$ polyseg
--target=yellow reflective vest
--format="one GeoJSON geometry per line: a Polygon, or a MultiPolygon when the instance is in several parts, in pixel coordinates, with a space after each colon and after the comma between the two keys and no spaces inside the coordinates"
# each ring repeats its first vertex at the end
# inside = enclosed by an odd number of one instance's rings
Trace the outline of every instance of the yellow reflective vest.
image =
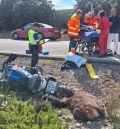
{"type": "Polygon", "coordinates": [[[44,39],[42,38],[40,37],[42,36],[39,36],[38,32],[34,31],[36,30],[30,29],[28,33],[29,43],[31,45],[37,45],[39,41],[39,45],[40,43],[41,45],[45,43],[44,39]],[[34,38],[34,34],[38,34],[38,39],[35,40],[34,38]]]}

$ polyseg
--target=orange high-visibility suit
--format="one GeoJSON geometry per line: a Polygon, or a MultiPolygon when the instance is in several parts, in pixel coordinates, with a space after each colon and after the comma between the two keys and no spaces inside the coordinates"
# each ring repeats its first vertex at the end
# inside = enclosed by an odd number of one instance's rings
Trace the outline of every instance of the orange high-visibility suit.
{"type": "Polygon", "coordinates": [[[92,27],[96,28],[98,27],[98,18],[96,17],[92,17],[90,21],[90,26],[94,26],[92,27]]]}
{"type": "Polygon", "coordinates": [[[90,26],[94,26],[92,27],[96,28],[98,27],[98,18],[96,17],[88,18],[86,15],[84,22],[90,25],[90,26]]]}
{"type": "Polygon", "coordinates": [[[76,48],[77,42],[75,41],[75,37],[76,39],[79,35],[80,27],[80,17],[75,14],[73,15],[72,15],[70,19],[68,21],[68,36],[70,37],[70,41],[69,52],[76,53],[76,48]]]}
{"type": "Polygon", "coordinates": [[[92,19],[88,18],[88,16],[85,16],[84,22],[90,25],[90,20],[92,19]]]}

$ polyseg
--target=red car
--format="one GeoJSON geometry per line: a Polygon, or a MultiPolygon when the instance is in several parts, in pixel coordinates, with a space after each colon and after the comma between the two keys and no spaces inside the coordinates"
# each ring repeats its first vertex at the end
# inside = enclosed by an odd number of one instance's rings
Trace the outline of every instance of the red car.
{"type": "MultiPolygon", "coordinates": [[[[55,40],[61,37],[61,34],[60,30],[57,29],[49,25],[41,23],[37,23],[40,25],[39,28],[38,32],[42,33],[44,37],[50,39],[55,40]]],[[[34,23],[30,23],[26,25],[23,27],[24,28],[14,30],[13,32],[12,30],[12,35],[13,39],[17,40],[18,39],[27,39],[28,37],[28,32],[30,28],[31,28],[34,23]]]]}

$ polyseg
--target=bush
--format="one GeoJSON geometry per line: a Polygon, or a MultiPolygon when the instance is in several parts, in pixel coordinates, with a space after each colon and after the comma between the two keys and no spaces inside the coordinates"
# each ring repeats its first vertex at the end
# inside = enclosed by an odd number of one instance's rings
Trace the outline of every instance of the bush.
{"type": "Polygon", "coordinates": [[[2,96],[4,97],[0,97],[0,129],[66,129],[68,128],[67,125],[62,125],[62,124],[58,117],[54,112],[54,109],[48,104],[47,103],[45,107],[44,106],[44,110],[39,113],[36,113],[34,108],[34,101],[33,103],[30,99],[28,102],[25,102],[18,100],[14,97],[6,97],[2,96]],[[6,101],[7,103],[4,108],[2,106],[3,102],[4,104],[6,101]]]}

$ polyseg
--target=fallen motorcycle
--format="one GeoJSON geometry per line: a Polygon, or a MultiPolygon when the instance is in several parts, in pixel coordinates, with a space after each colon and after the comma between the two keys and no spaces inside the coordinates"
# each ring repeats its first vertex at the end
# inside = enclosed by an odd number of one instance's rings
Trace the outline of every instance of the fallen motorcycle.
{"type": "Polygon", "coordinates": [[[14,90],[15,88],[18,89],[23,90],[28,89],[37,93],[40,93],[41,95],[41,101],[43,101],[50,98],[50,99],[54,99],[56,101],[63,97],[70,97],[75,93],[69,89],[68,88],[59,86],[58,82],[57,81],[54,77],[50,76],[48,77],[44,77],[42,72],[42,68],[40,66],[32,67],[24,67],[23,65],[19,65],[13,64],[12,63],[17,57],[17,55],[15,54],[10,54],[10,56],[4,62],[0,71],[0,86],[4,83],[10,83],[10,85],[14,90]]]}

